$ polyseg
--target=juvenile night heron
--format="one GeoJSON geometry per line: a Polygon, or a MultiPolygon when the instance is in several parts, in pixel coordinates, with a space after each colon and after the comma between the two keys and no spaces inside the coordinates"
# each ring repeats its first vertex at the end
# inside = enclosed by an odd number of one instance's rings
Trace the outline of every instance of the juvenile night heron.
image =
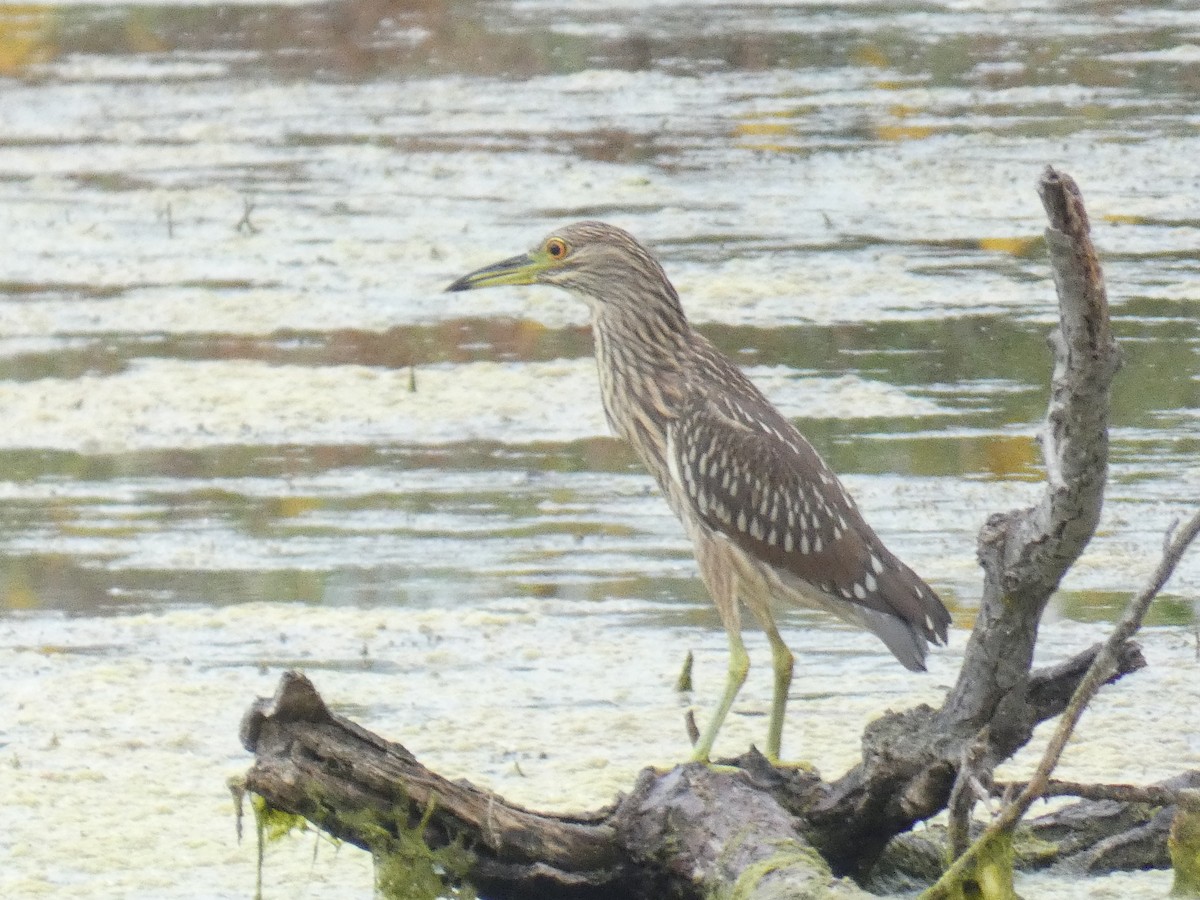
{"type": "Polygon", "coordinates": [[[717,734],[748,672],[749,658],[740,635],[742,605],[764,626],[773,653],[774,689],[767,744],[767,757],[779,759],[783,720],[794,660],[773,619],[772,600],[782,600],[822,609],[876,634],[906,669],[923,671],[928,641],[945,643],[950,616],[934,592],[881,542],[834,473],[805,438],[736,367],[688,324],[675,289],[654,257],[627,232],[600,222],[581,222],[556,231],[530,252],[475,271],[449,285],[449,292],[504,285],[552,284],[582,298],[590,308],[603,402],[610,428],[629,442],[655,479],[692,540],[700,571],[728,635],[731,661],[723,694],[695,748],[693,758],[707,761],[717,734]]]}

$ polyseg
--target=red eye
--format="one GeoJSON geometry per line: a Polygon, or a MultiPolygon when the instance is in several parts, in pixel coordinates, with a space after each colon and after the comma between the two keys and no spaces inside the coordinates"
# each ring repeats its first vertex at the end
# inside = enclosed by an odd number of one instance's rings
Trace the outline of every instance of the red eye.
{"type": "Polygon", "coordinates": [[[562,259],[568,253],[568,247],[565,241],[559,238],[551,238],[546,242],[545,249],[550,256],[555,259],[562,259]]]}

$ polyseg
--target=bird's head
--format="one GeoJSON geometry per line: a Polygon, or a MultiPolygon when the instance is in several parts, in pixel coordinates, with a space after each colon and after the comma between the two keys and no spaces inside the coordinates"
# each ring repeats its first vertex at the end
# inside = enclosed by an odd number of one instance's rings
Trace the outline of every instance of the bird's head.
{"type": "Polygon", "coordinates": [[[447,291],[462,291],[494,286],[543,284],[556,286],[582,296],[598,312],[610,311],[614,306],[626,311],[644,313],[663,305],[682,316],[677,295],[659,264],[647,250],[624,230],[601,222],[583,221],[555,230],[529,252],[482,268],[460,278],[447,287],[447,291]]]}

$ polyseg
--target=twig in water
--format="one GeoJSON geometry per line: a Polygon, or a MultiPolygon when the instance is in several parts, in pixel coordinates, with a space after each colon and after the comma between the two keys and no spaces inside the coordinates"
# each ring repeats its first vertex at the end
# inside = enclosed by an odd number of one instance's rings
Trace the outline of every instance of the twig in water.
{"type": "Polygon", "coordinates": [[[244,209],[241,217],[235,226],[237,231],[255,234],[261,230],[252,223],[250,217],[256,205],[248,198],[243,198],[244,209]]]}
{"type": "Polygon", "coordinates": [[[688,709],[685,715],[685,728],[689,741],[690,745],[694,747],[699,740],[700,736],[700,732],[696,722],[694,709],[688,709]]]}
{"type": "Polygon", "coordinates": [[[679,675],[676,683],[675,690],[680,693],[693,691],[693,675],[694,657],[693,652],[689,649],[686,655],[679,675]]]}

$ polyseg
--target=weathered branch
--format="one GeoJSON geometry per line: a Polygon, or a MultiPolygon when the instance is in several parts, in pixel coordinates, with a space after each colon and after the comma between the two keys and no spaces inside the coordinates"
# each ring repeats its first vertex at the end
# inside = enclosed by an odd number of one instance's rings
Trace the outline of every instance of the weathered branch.
{"type": "Polygon", "coordinates": [[[1046,707],[1031,701],[1031,689],[1040,684],[1029,674],[1041,615],[1062,576],[1090,539],[1100,514],[1107,468],[1109,387],[1121,361],[1109,325],[1103,280],[1079,190],[1071,178],[1048,168],[1038,185],[1051,224],[1045,231],[1059,297],[1060,323],[1050,342],[1056,354],[1050,400],[1041,439],[1048,479],[1038,505],[990,517],[979,535],[979,558],[985,574],[981,605],[956,684],[940,709],[919,708],[873,722],[863,737],[863,762],[833,784],[824,802],[812,814],[822,833],[810,837],[834,862],[835,870],[862,872],[890,836],[943,809],[949,797],[965,747],[986,729],[989,752],[977,761],[983,772],[1025,745],[1046,707]]]}
{"type": "MultiPolygon", "coordinates": [[[[1020,870],[1053,868],[1084,874],[1095,874],[1171,866],[1166,839],[1180,798],[1189,790],[1200,786],[1200,770],[1193,770],[1152,785],[1094,785],[1051,781],[1045,796],[1079,796],[1088,798],[1025,821],[1014,835],[1015,867],[1020,870]]],[[[905,891],[940,878],[951,842],[946,828],[936,825],[899,836],[888,847],[878,866],[879,873],[869,886],[877,892],[905,891]]],[[[993,794],[1015,795],[1025,784],[995,783],[993,794]]],[[[972,837],[979,837],[985,826],[972,822],[972,837]]]]}
{"type": "MultiPolygon", "coordinates": [[[[1076,797],[1084,800],[1101,801],[1113,801],[1121,803],[1140,803],[1162,806],[1172,805],[1177,802],[1180,789],[1161,784],[1143,786],[1126,784],[1086,783],[1049,779],[1041,792],[1041,797],[1076,797]]],[[[1018,782],[994,782],[992,786],[993,797],[1018,793],[1027,789],[1030,781],[1018,782]]]]}
{"type": "Polygon", "coordinates": [[[1114,671],[1119,650],[1139,629],[1152,601],[1162,589],[1190,545],[1200,532],[1200,513],[1196,513],[1186,525],[1172,536],[1147,586],[1132,599],[1126,611],[1083,678],[1057,726],[1033,776],[1012,803],[1006,805],[969,849],[960,855],[939,881],[922,896],[922,900],[939,900],[955,896],[955,886],[991,843],[1010,833],[1035,800],[1044,796],[1052,773],[1081,716],[1101,686],[1114,671]]]}
{"type": "MultiPolygon", "coordinates": [[[[274,699],[257,701],[243,718],[242,740],[257,757],[242,786],[274,806],[300,814],[328,833],[379,855],[388,854],[403,831],[419,827],[419,819],[429,813],[418,838],[434,848],[455,844],[467,850],[467,867],[457,873],[493,898],[537,897],[543,900],[605,896],[681,898],[744,889],[746,898],[790,897],[816,886],[829,886],[837,897],[863,897],[850,884],[832,878],[827,864],[806,844],[798,811],[810,807],[823,789],[815,773],[775,769],[754,750],[735,761],[737,771],[715,771],[693,764],[663,774],[645,769],[630,794],[613,807],[582,815],[536,814],[461,781],[449,782],[422,766],[403,746],[381,738],[329,710],[306,677],[289,671],[282,676],[274,699]]],[[[1062,848],[1052,859],[1040,856],[1041,864],[1069,858],[1096,871],[1167,864],[1166,837],[1172,815],[1143,811],[1148,803],[1173,799],[1181,789],[1200,783],[1200,772],[1147,788],[1116,786],[1106,791],[1053,782],[1046,793],[1077,793],[1135,801],[1128,812],[1095,806],[1056,813],[1033,822],[1034,833],[1062,848]]],[[[944,844],[930,845],[932,831],[911,835],[925,853],[918,872],[935,878],[944,856],[944,844]]]]}
{"type": "Polygon", "coordinates": [[[1045,230],[1059,301],[1060,323],[1049,339],[1055,355],[1050,400],[1041,436],[1047,483],[1037,506],[992,516],[979,535],[979,558],[986,574],[981,606],[959,677],[940,714],[938,723],[973,734],[987,723],[1001,720],[1005,727],[994,729],[997,753],[1002,759],[1027,741],[1032,725],[1023,702],[1040,618],[1053,591],[1092,536],[1101,511],[1107,471],[1108,421],[1111,382],[1120,365],[1120,355],[1110,328],[1103,277],[1078,185],[1068,176],[1048,167],[1037,186],[1051,224],[1045,230]]]}
{"type": "MultiPolygon", "coordinates": [[[[867,726],[863,736],[864,761],[828,788],[820,801],[803,811],[811,827],[805,830],[809,838],[833,864],[835,871],[863,874],[892,835],[903,833],[914,821],[932,816],[945,807],[957,773],[957,757],[970,742],[935,730],[936,711],[926,705],[900,713],[889,713],[867,726]],[[863,828],[873,816],[879,830],[875,833],[863,828]],[[902,801],[890,804],[877,801],[889,799],[902,801]]],[[[1061,714],[1101,647],[1099,643],[1058,664],[1036,670],[1029,677],[1025,699],[1035,725],[1061,714]]],[[[1132,641],[1124,645],[1112,682],[1147,665],[1138,645],[1132,641]]]]}
{"type": "Polygon", "coordinates": [[[569,898],[598,896],[699,898],[733,893],[748,900],[807,895],[819,889],[834,897],[867,898],[855,885],[833,878],[826,862],[809,846],[775,793],[788,794],[792,799],[811,792],[818,778],[800,771],[785,779],[754,751],[733,771],[715,770],[701,764],[684,765],[662,775],[645,769],[630,795],[612,808],[579,817],[528,812],[492,793],[460,781],[451,782],[426,769],[403,746],[381,739],[328,709],[308,679],[297,672],[284,673],[273,700],[258,700],[242,718],[242,742],[257,758],[243,786],[272,805],[302,815],[324,831],[379,855],[387,854],[404,832],[421,826],[421,839],[433,848],[457,843],[468,851],[467,869],[459,874],[491,898],[569,898]]]}
{"type": "Polygon", "coordinates": [[[1140,628],[1151,603],[1161,590],[1200,531],[1200,513],[1196,513],[1183,527],[1172,535],[1160,561],[1147,585],[1130,603],[1122,618],[1092,663],[1059,721],[1055,732],[1034,775],[1019,796],[1014,806],[1024,805],[1025,810],[1035,800],[1043,796],[1051,773],[1056,766],[1063,750],[1084,711],[1101,687],[1115,671],[1120,650],[1140,628]]]}
{"type": "MultiPolygon", "coordinates": [[[[1039,723],[1060,714],[1067,706],[1078,685],[1104,645],[1098,643],[1061,662],[1031,671],[1028,681],[1026,699],[1034,719],[1039,723]]],[[[1138,644],[1132,641],[1121,645],[1114,674],[1108,679],[1108,683],[1114,682],[1121,677],[1145,667],[1146,661],[1138,644]]]]}
{"type": "MultiPolygon", "coordinates": [[[[990,753],[990,729],[986,726],[977,738],[964,748],[961,762],[948,803],[949,820],[948,831],[950,859],[962,856],[969,846],[973,811],[978,800],[986,800],[989,793],[995,792],[991,777],[995,762],[990,753]]],[[[1057,715],[1068,707],[1070,700],[1104,646],[1098,644],[1059,664],[1031,673],[1026,701],[1036,720],[1041,721],[1057,715]]],[[[1140,668],[1146,664],[1136,643],[1123,644],[1116,672],[1107,680],[1112,681],[1129,671],[1129,666],[1140,668]]]]}

